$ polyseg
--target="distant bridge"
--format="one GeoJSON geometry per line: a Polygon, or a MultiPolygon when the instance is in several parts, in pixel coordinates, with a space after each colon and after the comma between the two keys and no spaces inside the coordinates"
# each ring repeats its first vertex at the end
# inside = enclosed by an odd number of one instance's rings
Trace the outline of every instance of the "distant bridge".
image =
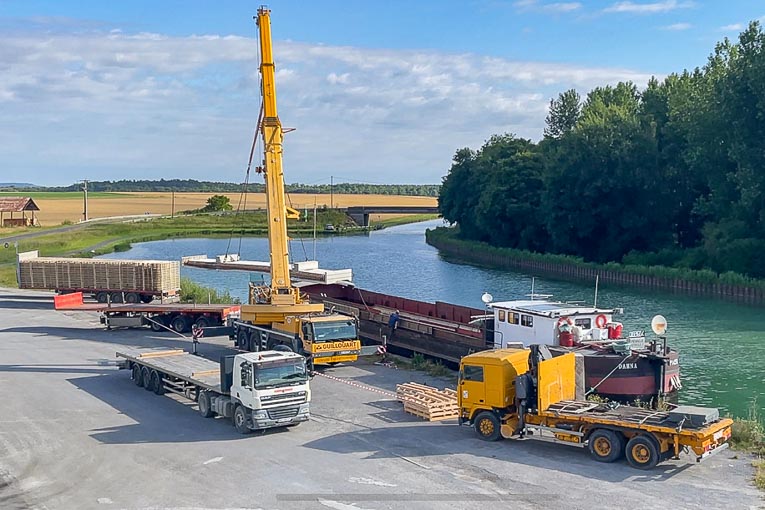
{"type": "Polygon", "coordinates": [[[416,206],[355,206],[346,208],[346,212],[359,226],[369,226],[369,218],[370,214],[439,214],[438,207],[416,206]]]}

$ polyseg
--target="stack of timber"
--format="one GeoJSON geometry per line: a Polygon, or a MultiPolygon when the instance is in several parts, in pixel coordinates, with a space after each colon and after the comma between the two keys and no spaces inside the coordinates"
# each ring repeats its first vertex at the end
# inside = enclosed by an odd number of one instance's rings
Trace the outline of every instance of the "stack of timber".
{"type": "Polygon", "coordinates": [[[180,288],[180,264],[175,261],[102,259],[50,257],[39,257],[37,251],[18,254],[19,288],[40,289],[57,289],[96,290],[108,289],[154,293],[166,293],[180,288]]]}
{"type": "Polygon", "coordinates": [[[447,388],[440,390],[436,388],[416,383],[406,383],[396,386],[397,399],[403,403],[404,411],[430,421],[438,421],[458,418],[457,391],[447,388]]]}

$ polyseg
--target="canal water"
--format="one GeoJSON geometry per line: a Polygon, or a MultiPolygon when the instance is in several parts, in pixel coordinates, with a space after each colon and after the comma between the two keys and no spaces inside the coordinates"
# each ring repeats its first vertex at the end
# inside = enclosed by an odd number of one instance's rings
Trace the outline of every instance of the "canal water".
{"type": "MultiPolygon", "coordinates": [[[[668,342],[680,351],[683,387],[679,401],[718,407],[737,416],[745,416],[754,398],[762,414],[765,404],[765,309],[707,298],[692,297],[631,288],[601,285],[598,294],[598,306],[623,307],[624,313],[619,319],[627,331],[645,330],[650,338],[650,321],[655,314],[662,314],[668,319],[668,342]]],[[[290,254],[293,261],[313,259],[314,250],[322,268],[330,269],[353,268],[355,284],[364,289],[428,301],[441,301],[482,308],[481,294],[491,292],[495,301],[525,298],[531,291],[531,274],[482,268],[445,261],[436,250],[425,243],[424,230],[443,224],[438,220],[388,228],[357,236],[335,236],[291,241],[290,254]]],[[[241,242],[241,259],[268,261],[268,247],[266,238],[222,239],[176,239],[135,244],[130,251],[110,254],[104,257],[178,260],[185,255],[237,253],[241,242]]],[[[248,280],[262,281],[262,275],[236,271],[215,271],[183,267],[182,274],[204,285],[226,290],[246,303],[248,280]]],[[[536,277],[534,293],[551,294],[556,300],[592,302],[594,298],[594,284],[555,281],[545,277],[536,277]]]]}

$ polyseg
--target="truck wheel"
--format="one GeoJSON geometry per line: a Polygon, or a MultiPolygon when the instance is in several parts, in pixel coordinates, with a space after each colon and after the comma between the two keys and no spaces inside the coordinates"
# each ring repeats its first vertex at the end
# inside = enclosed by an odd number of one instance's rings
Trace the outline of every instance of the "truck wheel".
{"type": "Polygon", "coordinates": [[[475,418],[474,423],[475,430],[481,440],[490,441],[497,441],[500,437],[500,422],[496,415],[487,411],[482,412],[475,418]]]}
{"type": "Polygon", "coordinates": [[[140,295],[140,301],[147,304],[153,301],[154,297],[155,296],[150,295],[142,294],[144,295],[140,295]]]}
{"type": "Polygon", "coordinates": [[[207,418],[214,417],[215,413],[212,409],[210,396],[207,391],[201,391],[198,396],[198,400],[199,412],[202,417],[207,418]]]}
{"type": "Polygon", "coordinates": [[[151,371],[150,381],[151,389],[154,393],[158,395],[162,395],[165,393],[165,389],[162,378],[162,374],[155,370],[151,371]]]}
{"type": "Polygon", "coordinates": [[[194,324],[199,328],[205,328],[210,326],[210,320],[206,317],[198,317],[194,324]]]}
{"type": "Polygon", "coordinates": [[[150,317],[151,320],[150,325],[152,331],[156,332],[160,332],[165,330],[164,326],[165,324],[164,319],[160,316],[150,317]]]}
{"type": "Polygon", "coordinates": [[[128,303],[134,304],[139,302],[140,298],[138,294],[133,292],[132,292],[125,294],[125,302],[128,303]]]}
{"type": "Polygon", "coordinates": [[[237,345],[239,349],[245,350],[249,350],[249,337],[248,332],[244,329],[240,329],[237,333],[237,345]]]}
{"type": "Polygon", "coordinates": [[[109,298],[109,294],[106,292],[98,292],[95,297],[98,303],[107,303],[107,302],[109,298]]]}
{"type": "Polygon", "coordinates": [[[146,391],[151,391],[151,373],[148,367],[142,367],[141,371],[142,385],[146,391]]]}
{"type": "Polygon", "coordinates": [[[623,436],[615,431],[604,429],[595,429],[589,437],[588,445],[591,456],[597,461],[607,463],[613,462],[619,459],[624,451],[624,445],[623,436]]]}
{"type": "Polygon", "coordinates": [[[123,297],[122,293],[118,292],[115,292],[111,294],[111,302],[114,303],[122,303],[123,301],[123,297]]]}
{"type": "Polygon", "coordinates": [[[187,331],[189,327],[189,324],[186,317],[182,315],[176,315],[169,324],[171,328],[178,333],[183,333],[187,331]]]}
{"type": "Polygon", "coordinates": [[[132,368],[132,378],[135,385],[141,387],[143,384],[143,380],[141,370],[141,366],[136,364],[134,364],[132,368]]]}
{"type": "Polygon", "coordinates": [[[659,450],[658,446],[653,438],[645,435],[639,435],[630,439],[627,443],[625,451],[629,464],[638,469],[650,469],[656,466],[659,460],[659,450]]]}
{"type": "Polygon", "coordinates": [[[233,422],[236,429],[240,434],[248,434],[252,432],[247,423],[247,417],[246,412],[244,407],[241,404],[236,407],[233,417],[233,422]]]}

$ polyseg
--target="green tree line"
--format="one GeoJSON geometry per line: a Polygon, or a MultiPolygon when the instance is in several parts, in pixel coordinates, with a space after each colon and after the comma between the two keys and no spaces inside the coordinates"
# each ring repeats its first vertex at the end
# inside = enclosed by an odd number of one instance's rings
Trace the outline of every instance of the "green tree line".
{"type": "MultiPolygon", "coordinates": [[[[94,192],[220,192],[233,193],[240,192],[245,188],[242,183],[201,181],[190,179],[160,179],[153,180],[88,181],[88,190],[94,192]]],[[[406,184],[392,184],[388,185],[360,183],[314,184],[306,184],[297,183],[285,185],[286,192],[293,193],[328,194],[332,193],[343,194],[371,194],[417,196],[426,196],[437,197],[441,185],[429,184],[410,185],[406,184]]],[[[82,183],[75,183],[69,186],[49,187],[8,187],[7,191],[30,192],[70,192],[82,190],[82,183]]],[[[248,183],[247,192],[264,192],[264,183],[248,183]]]]}
{"type": "Polygon", "coordinates": [[[583,98],[574,90],[567,90],[551,101],[543,139],[537,143],[508,134],[494,135],[478,150],[458,149],[439,193],[439,207],[445,219],[458,224],[461,238],[486,242],[496,246],[579,256],[588,261],[651,265],[736,272],[758,278],[765,278],[765,36],[758,22],[752,22],[735,43],[727,39],[717,44],[704,67],[672,74],[661,80],[653,78],[642,92],[631,82],[596,87],[583,98]]]}

